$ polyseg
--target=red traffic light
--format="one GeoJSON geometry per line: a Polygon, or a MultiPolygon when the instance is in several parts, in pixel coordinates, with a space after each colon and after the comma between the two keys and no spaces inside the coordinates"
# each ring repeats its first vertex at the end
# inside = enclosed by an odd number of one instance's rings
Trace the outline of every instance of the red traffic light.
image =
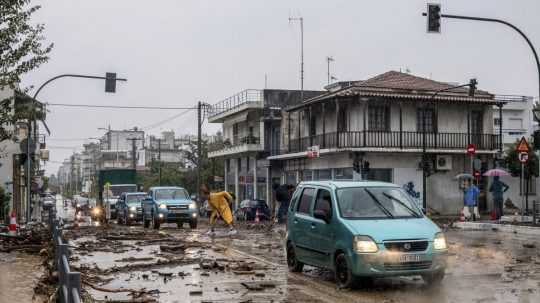
{"type": "Polygon", "coordinates": [[[480,171],[474,171],[473,176],[476,178],[480,178],[481,174],[480,171]]]}
{"type": "Polygon", "coordinates": [[[467,147],[467,153],[470,155],[474,155],[476,151],[476,148],[474,144],[468,144],[467,147]]]}

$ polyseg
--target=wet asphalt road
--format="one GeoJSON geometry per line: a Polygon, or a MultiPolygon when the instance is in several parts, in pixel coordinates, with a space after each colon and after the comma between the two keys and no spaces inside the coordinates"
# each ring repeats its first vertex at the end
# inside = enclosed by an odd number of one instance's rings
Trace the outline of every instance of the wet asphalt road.
{"type": "Polygon", "coordinates": [[[496,232],[450,230],[446,233],[450,252],[447,274],[441,285],[434,288],[427,288],[419,277],[377,279],[373,285],[355,290],[337,290],[332,279],[332,273],[307,266],[302,274],[292,274],[287,271],[284,252],[281,246],[284,227],[279,227],[269,233],[262,226],[239,225],[239,235],[234,237],[218,236],[212,239],[204,235],[207,226],[202,222],[197,230],[179,229],[174,224],[166,225],[159,231],[145,230],[139,225],[126,227],[113,224],[110,228],[83,227],[69,232],[75,252],[73,261],[90,283],[83,286],[94,299],[129,299],[134,296],[128,292],[110,292],[119,288],[150,291],[141,297],[153,298],[160,302],[435,302],[439,303],[448,302],[540,302],[540,241],[532,237],[496,232]],[[165,250],[179,244],[184,248],[176,251],[165,250]],[[523,244],[534,244],[536,248],[526,248],[523,244]]]}

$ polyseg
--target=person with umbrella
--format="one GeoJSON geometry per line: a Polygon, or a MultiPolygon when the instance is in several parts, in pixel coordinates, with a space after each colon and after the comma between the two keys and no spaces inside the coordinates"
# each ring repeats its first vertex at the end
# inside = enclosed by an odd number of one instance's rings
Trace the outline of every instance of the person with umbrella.
{"type": "Polygon", "coordinates": [[[509,175],[508,173],[502,170],[498,169],[488,170],[484,175],[487,176],[493,176],[494,179],[489,189],[492,195],[494,203],[496,218],[496,220],[499,220],[503,214],[503,193],[509,189],[509,186],[500,180],[500,176],[509,175]]]}

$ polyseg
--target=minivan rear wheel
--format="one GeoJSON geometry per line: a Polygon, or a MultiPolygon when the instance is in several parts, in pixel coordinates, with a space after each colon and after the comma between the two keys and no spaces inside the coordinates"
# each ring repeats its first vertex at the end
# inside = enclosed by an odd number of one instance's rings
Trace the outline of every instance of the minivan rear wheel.
{"type": "Polygon", "coordinates": [[[297,259],[295,251],[293,244],[289,242],[287,245],[286,253],[287,255],[287,262],[289,271],[294,272],[302,272],[304,264],[297,259]]]}
{"type": "Polygon", "coordinates": [[[356,279],[352,273],[351,267],[344,253],[339,253],[335,259],[335,273],[334,271],[336,283],[338,287],[343,289],[346,288],[354,288],[356,283],[356,279]]]}

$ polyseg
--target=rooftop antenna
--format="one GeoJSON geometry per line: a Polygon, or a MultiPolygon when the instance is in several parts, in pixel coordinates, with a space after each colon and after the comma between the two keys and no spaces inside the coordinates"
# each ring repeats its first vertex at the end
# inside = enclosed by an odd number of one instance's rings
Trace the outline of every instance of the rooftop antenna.
{"type": "Polygon", "coordinates": [[[328,84],[329,86],[333,77],[331,77],[330,72],[330,62],[332,62],[336,60],[333,57],[329,56],[326,57],[327,63],[327,78],[328,84]]]}
{"type": "Polygon", "coordinates": [[[304,100],[303,95],[304,91],[303,87],[304,75],[304,53],[303,32],[303,17],[290,17],[288,18],[289,22],[298,21],[299,21],[300,26],[301,40],[301,48],[300,77],[300,88],[301,92],[300,93],[300,98],[302,102],[304,100]]]}

